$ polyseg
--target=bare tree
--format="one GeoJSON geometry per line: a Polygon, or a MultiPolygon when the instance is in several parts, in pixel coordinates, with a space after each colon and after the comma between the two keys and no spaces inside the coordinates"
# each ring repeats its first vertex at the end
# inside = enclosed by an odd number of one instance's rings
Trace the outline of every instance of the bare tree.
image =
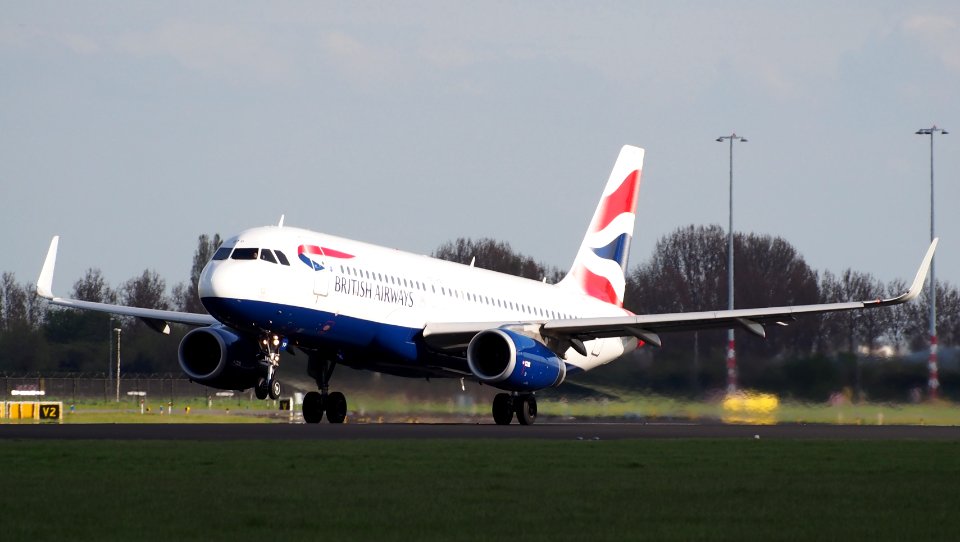
{"type": "MultiPolygon", "coordinates": [[[[881,337],[889,334],[893,315],[885,310],[866,310],[864,311],[846,311],[828,314],[823,317],[829,346],[835,351],[846,352],[853,356],[855,361],[855,396],[858,401],[863,399],[862,380],[863,357],[858,350],[861,345],[866,347],[867,356],[872,356],[876,349],[877,340],[881,337]]],[[[821,284],[824,302],[839,302],[857,300],[879,299],[887,296],[887,286],[870,274],[857,272],[847,269],[839,277],[825,271],[821,284]]]]}
{"type": "Polygon", "coordinates": [[[189,282],[175,285],[172,296],[177,307],[181,311],[197,313],[207,313],[200,300],[198,290],[199,279],[203,269],[222,242],[219,234],[215,234],[211,237],[203,233],[198,239],[197,247],[194,253],[189,282]]]}
{"type": "MultiPolygon", "coordinates": [[[[960,293],[957,288],[948,283],[937,281],[937,329],[938,341],[940,345],[960,345],[960,293]]],[[[903,325],[903,333],[908,347],[914,351],[923,350],[929,348],[929,314],[930,306],[929,287],[924,289],[918,301],[903,305],[906,310],[907,318],[903,325]]]]}
{"type": "Polygon", "coordinates": [[[166,283],[155,271],[145,270],[140,276],[130,279],[122,286],[120,292],[121,302],[126,305],[137,307],[156,309],[170,309],[170,303],[166,295],[166,283]]]}
{"type": "MultiPolygon", "coordinates": [[[[812,270],[791,244],[781,238],[767,235],[750,234],[746,235],[735,235],[735,258],[737,262],[735,278],[735,307],[742,308],[799,305],[816,303],[820,296],[816,273],[812,270]]],[[[739,350],[743,353],[752,353],[767,358],[787,352],[806,354],[811,353],[817,332],[818,323],[815,319],[802,318],[768,334],[766,340],[758,340],[750,335],[740,342],[739,350]]],[[[724,298],[728,294],[724,286],[724,298]]]]}
{"type": "Polygon", "coordinates": [[[948,283],[938,283],[938,304],[937,320],[938,338],[942,344],[949,345],[956,345],[960,344],[960,291],[954,286],[948,283]]]}
{"type": "MultiPolygon", "coordinates": [[[[718,225],[682,227],[659,240],[650,261],[636,268],[632,274],[627,307],[638,313],[680,312],[725,309],[728,303],[727,276],[727,234],[718,225]]],[[[742,308],[815,303],[819,296],[816,275],[792,246],[783,239],[753,234],[747,235],[737,234],[734,238],[735,261],[739,262],[735,276],[735,307],[742,308]]],[[[768,336],[767,341],[741,341],[741,351],[771,356],[785,350],[804,352],[811,350],[817,322],[802,321],[768,336]]],[[[702,343],[709,345],[716,343],[716,335],[712,332],[702,343]]]]}
{"type": "Polygon", "coordinates": [[[85,273],[83,277],[74,283],[72,295],[75,299],[112,304],[117,302],[117,293],[108,285],[99,269],[89,268],[85,273]]]}
{"type": "Polygon", "coordinates": [[[0,279],[0,294],[3,298],[2,307],[3,311],[2,316],[2,330],[22,329],[30,326],[30,321],[27,308],[28,304],[27,298],[28,294],[16,281],[14,274],[10,272],[5,272],[0,279]]]}
{"type": "MultiPolygon", "coordinates": [[[[920,303],[913,302],[904,304],[895,305],[887,309],[888,315],[888,327],[886,335],[897,354],[904,353],[908,348],[907,332],[910,322],[913,317],[911,313],[914,306],[920,303]]],[[[886,290],[889,295],[898,295],[906,291],[908,287],[907,283],[901,279],[895,279],[886,284],[886,290]]]]}
{"type": "Polygon", "coordinates": [[[555,267],[548,267],[527,256],[515,252],[508,243],[487,238],[476,240],[464,238],[459,238],[454,241],[445,243],[433,252],[433,257],[463,264],[470,264],[475,258],[475,266],[481,268],[541,281],[544,277],[551,283],[559,281],[563,276],[563,272],[555,267]]]}
{"type": "MultiPolygon", "coordinates": [[[[883,311],[845,311],[825,315],[823,319],[827,346],[831,351],[855,354],[861,344],[873,345],[886,328],[880,325],[883,311]]],[[[848,269],[838,276],[828,271],[824,272],[821,282],[822,301],[826,303],[859,300],[878,299],[884,297],[887,288],[871,275],[848,269]]]]}
{"type": "Polygon", "coordinates": [[[722,308],[727,302],[720,296],[725,291],[726,255],[726,235],[720,226],[691,226],[680,228],[658,240],[651,260],[635,268],[631,275],[632,293],[627,300],[628,308],[639,313],[650,313],[696,311],[722,308]]]}

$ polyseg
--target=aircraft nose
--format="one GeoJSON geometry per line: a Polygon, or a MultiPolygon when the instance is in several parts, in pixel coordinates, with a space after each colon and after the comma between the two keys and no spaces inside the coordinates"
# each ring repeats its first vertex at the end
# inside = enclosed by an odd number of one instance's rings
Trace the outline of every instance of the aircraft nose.
{"type": "Polygon", "coordinates": [[[212,261],[207,263],[201,273],[198,283],[198,294],[200,298],[215,297],[224,297],[227,293],[227,287],[229,282],[229,266],[222,263],[212,261]]]}

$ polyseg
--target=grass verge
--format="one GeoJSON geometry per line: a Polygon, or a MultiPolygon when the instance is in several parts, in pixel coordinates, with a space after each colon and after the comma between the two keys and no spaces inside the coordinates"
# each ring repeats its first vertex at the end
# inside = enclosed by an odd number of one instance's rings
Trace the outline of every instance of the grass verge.
{"type": "MultiPolygon", "coordinates": [[[[560,396],[542,395],[538,401],[540,416],[562,419],[688,420],[692,421],[727,420],[736,423],[808,423],[882,425],[927,425],[960,426],[960,407],[947,401],[915,404],[866,403],[829,405],[824,403],[781,402],[774,412],[758,415],[742,415],[732,418],[719,401],[696,401],[636,393],[622,395],[617,400],[595,399],[568,400],[560,396]]],[[[149,410],[141,415],[136,402],[90,401],[64,402],[64,423],[251,423],[282,422],[289,420],[289,413],[278,411],[278,402],[241,399],[218,400],[212,403],[205,400],[179,398],[171,414],[168,404],[158,400],[149,403],[149,410]]],[[[490,419],[490,398],[461,395],[442,400],[434,398],[409,397],[401,393],[372,393],[359,391],[348,394],[351,422],[456,420],[465,421],[490,419]]],[[[13,422],[0,419],[0,424],[13,422]]]]}

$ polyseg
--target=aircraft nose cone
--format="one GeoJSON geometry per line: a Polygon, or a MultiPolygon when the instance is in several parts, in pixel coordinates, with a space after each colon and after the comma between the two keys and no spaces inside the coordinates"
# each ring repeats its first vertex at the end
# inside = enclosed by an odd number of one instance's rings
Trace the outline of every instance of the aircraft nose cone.
{"type": "Polygon", "coordinates": [[[224,297],[227,293],[229,281],[229,265],[219,262],[209,262],[202,271],[198,282],[198,294],[201,299],[209,297],[224,297]]]}

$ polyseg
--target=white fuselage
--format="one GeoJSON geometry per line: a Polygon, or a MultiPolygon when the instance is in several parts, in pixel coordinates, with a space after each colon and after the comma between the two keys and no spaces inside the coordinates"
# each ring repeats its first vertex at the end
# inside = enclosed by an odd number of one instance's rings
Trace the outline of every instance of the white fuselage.
{"type": "MultiPolygon", "coordinates": [[[[565,319],[629,314],[625,310],[567,288],[297,228],[283,227],[264,227],[247,230],[223,242],[224,249],[235,249],[226,259],[214,259],[203,269],[198,292],[209,312],[219,320],[238,329],[284,335],[294,343],[312,348],[345,349],[359,356],[361,351],[378,359],[366,361],[364,365],[430,364],[433,356],[418,338],[427,324],[451,322],[489,322],[491,329],[507,322],[542,322],[565,319]]],[[[588,341],[586,357],[570,349],[563,356],[569,368],[586,370],[610,361],[637,346],[634,338],[612,338],[588,341]]],[[[453,373],[462,373],[463,369],[454,366],[453,373]]]]}

